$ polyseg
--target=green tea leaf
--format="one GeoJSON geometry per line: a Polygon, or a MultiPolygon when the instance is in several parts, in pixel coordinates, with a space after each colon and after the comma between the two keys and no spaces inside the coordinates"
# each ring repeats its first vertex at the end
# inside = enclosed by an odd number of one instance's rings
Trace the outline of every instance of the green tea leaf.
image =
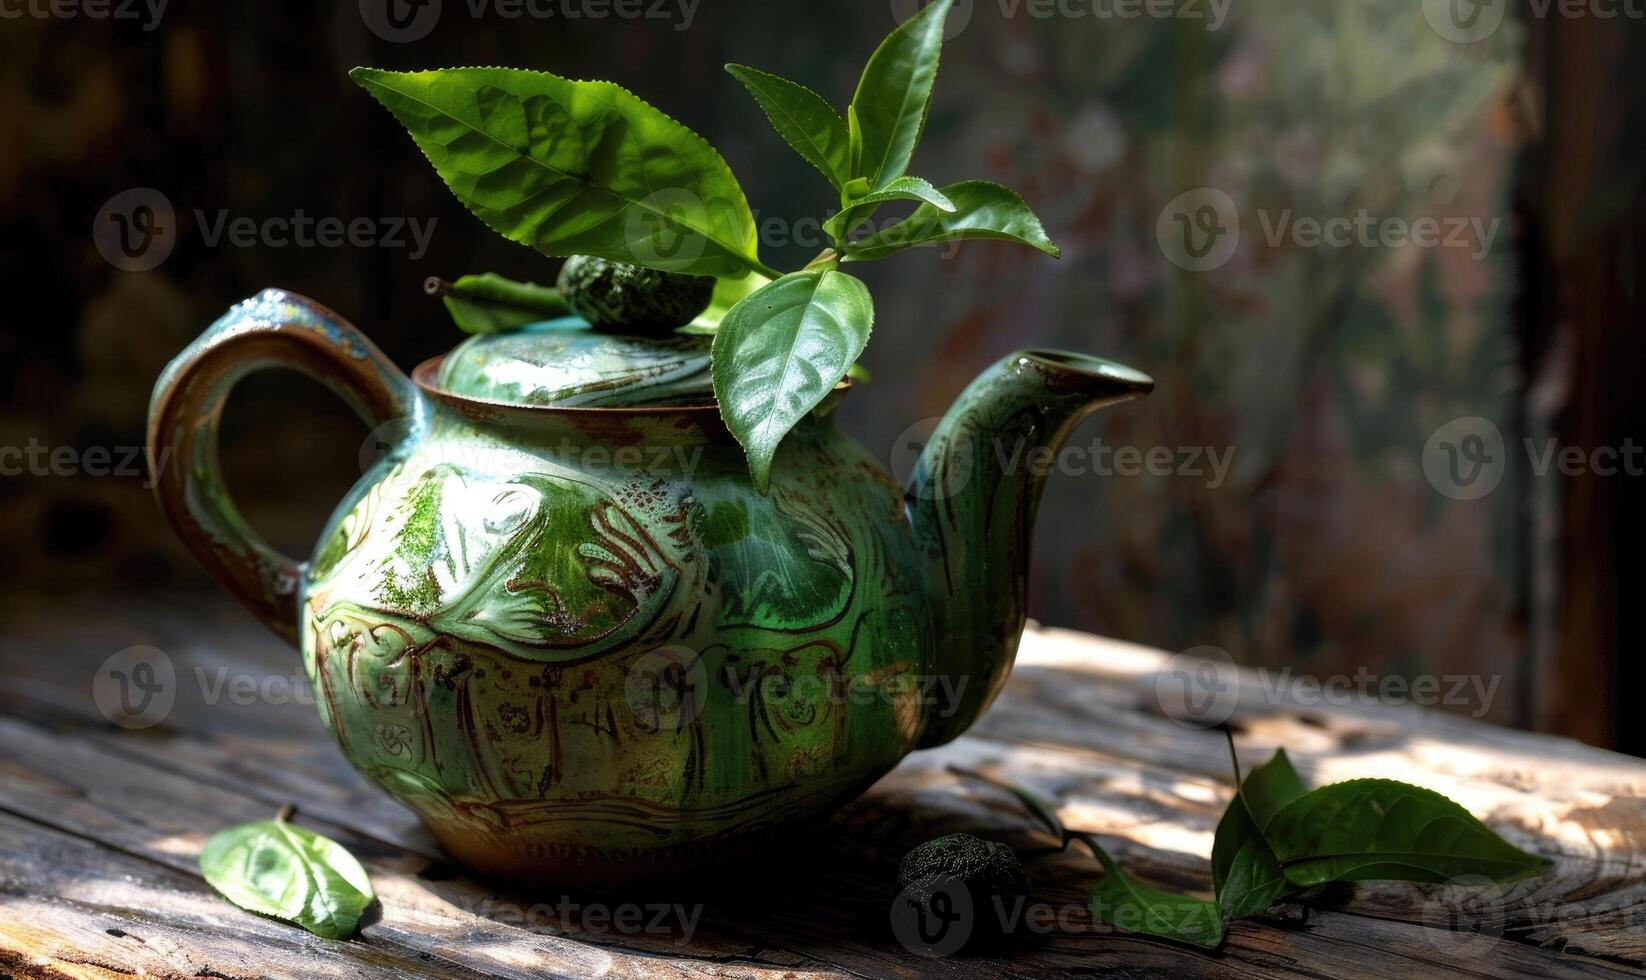
{"type": "MultiPolygon", "coordinates": [[[[846,115],[848,128],[849,148],[853,174],[861,174],[861,162],[863,155],[863,141],[861,124],[855,106],[848,104],[846,115]]],[[[859,176],[848,182],[848,193],[858,197],[870,189],[868,178],[859,176]],[[859,191],[860,186],[864,189],[859,191]]]]}
{"type": "Polygon", "coordinates": [[[1248,773],[1221,819],[1215,832],[1212,856],[1213,883],[1225,918],[1233,920],[1262,913],[1286,892],[1290,885],[1262,832],[1262,825],[1279,809],[1308,791],[1281,748],[1270,760],[1248,773]]]}
{"type": "Polygon", "coordinates": [[[866,285],[849,275],[826,268],[791,273],[757,290],[737,304],[721,321],[711,349],[713,386],[725,423],[746,450],[755,487],[763,494],[768,488],[773,457],[783,437],[829,394],[864,349],[872,327],[873,307],[866,285]]]}
{"type": "MultiPolygon", "coordinates": [[[[1230,801],[1215,830],[1211,859],[1214,888],[1221,898],[1224,886],[1237,854],[1251,841],[1263,841],[1261,830],[1254,821],[1245,802],[1238,793],[1230,801]]],[[[1274,862],[1278,870],[1278,859],[1274,862]]]]}
{"type": "Polygon", "coordinates": [[[1056,258],[1061,252],[1048,238],[1037,216],[1017,194],[1006,188],[988,181],[974,180],[950,185],[940,189],[956,208],[953,212],[946,212],[931,204],[923,204],[903,221],[846,246],[844,261],[862,261],[878,259],[908,248],[969,240],[999,240],[1030,245],[1056,258]]]}
{"type": "Polygon", "coordinates": [[[451,283],[438,284],[432,291],[441,293],[444,306],[460,329],[471,334],[489,334],[515,331],[527,325],[567,314],[570,310],[557,289],[532,283],[512,281],[492,273],[464,276],[451,283]]]}
{"type": "Polygon", "coordinates": [[[1088,906],[1095,918],[1124,931],[1152,935],[1208,949],[1217,949],[1223,941],[1223,920],[1215,903],[1194,897],[1139,884],[1131,879],[1090,835],[1077,833],[1072,836],[1086,843],[1105,868],[1105,874],[1089,893],[1088,906]]]}
{"type": "Polygon", "coordinates": [[[880,44],[865,68],[848,110],[855,114],[862,153],[854,158],[855,176],[866,177],[875,190],[883,187],[904,174],[924,128],[939,60],[944,26],[953,0],[937,0],[899,26],[880,44]]]}
{"type": "Polygon", "coordinates": [[[729,64],[724,67],[745,86],[757,101],[774,127],[787,143],[828,178],[838,188],[843,189],[852,178],[850,138],[846,122],[824,98],[805,86],[773,74],[737,64],[729,64]]]}
{"type": "Polygon", "coordinates": [[[345,848],[328,838],[278,819],[245,824],[216,833],[206,843],[198,862],[205,879],[228,900],[245,909],[298,925],[328,940],[346,938],[356,933],[360,917],[376,898],[365,869],[345,848]]]}
{"type": "Polygon", "coordinates": [[[1088,905],[1095,918],[1124,931],[1158,936],[1208,949],[1217,949],[1223,941],[1223,922],[1218,906],[1209,901],[1136,883],[1117,868],[1099,880],[1089,895],[1088,905]]]}
{"type": "Polygon", "coordinates": [[[1217,891],[1219,905],[1226,920],[1237,920],[1262,914],[1291,889],[1291,885],[1263,838],[1253,838],[1246,841],[1235,856],[1224,881],[1217,891]]]}
{"type": "Polygon", "coordinates": [[[1547,871],[1551,862],[1514,847],[1452,800],[1426,789],[1386,779],[1359,779],[1315,789],[1281,808],[1263,829],[1289,881],[1307,887],[1331,881],[1402,880],[1437,883],[1468,874],[1507,883],[1547,871]]]}
{"type": "Polygon", "coordinates": [[[1251,815],[1245,800],[1238,794],[1230,803],[1218,825],[1214,839],[1212,859],[1214,888],[1225,919],[1230,920],[1249,917],[1264,912],[1289,889],[1290,885],[1271,849],[1251,815]]]}
{"type": "Polygon", "coordinates": [[[893,181],[881,190],[870,192],[860,197],[825,222],[824,229],[836,242],[843,242],[856,226],[873,214],[879,204],[896,201],[918,201],[928,203],[943,212],[952,213],[957,208],[943,193],[922,178],[905,176],[893,181]]]}
{"type": "Polygon", "coordinates": [[[1240,791],[1255,821],[1260,828],[1265,826],[1280,809],[1309,791],[1290,761],[1284,749],[1280,747],[1269,761],[1255,768],[1246,776],[1240,791]]]}
{"type": "Polygon", "coordinates": [[[405,73],[356,68],[349,74],[400,120],[457,198],[498,233],[552,256],[585,254],[667,271],[731,277],[748,270],[771,273],[758,259],[755,223],[742,189],[721,156],[698,135],[619,86],[603,81],[573,81],[543,72],[498,68],[463,68],[405,73]]]}
{"type": "Polygon", "coordinates": [[[956,206],[949,198],[923,178],[904,176],[898,178],[879,190],[869,192],[853,200],[853,205],[868,205],[903,200],[929,203],[945,213],[952,213],[957,210],[956,206]]]}

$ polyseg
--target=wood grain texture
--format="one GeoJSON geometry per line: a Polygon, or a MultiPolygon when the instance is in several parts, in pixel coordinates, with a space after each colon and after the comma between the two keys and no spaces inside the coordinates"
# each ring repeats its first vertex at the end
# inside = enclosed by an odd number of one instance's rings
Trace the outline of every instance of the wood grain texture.
{"type": "Polygon", "coordinates": [[[950,771],[957,765],[1008,778],[1055,798],[1068,825],[1096,833],[1142,881],[1209,894],[1211,833],[1232,789],[1223,736],[1172,721],[1154,694],[1164,653],[1058,630],[1030,631],[1011,684],[971,734],[941,749],[918,753],[825,825],[796,830],[791,846],[771,859],[642,893],[600,897],[479,882],[455,870],[409,814],[365,785],[334,750],[302,692],[236,704],[218,677],[293,678],[297,660],[243,617],[216,604],[134,605],[116,616],[84,610],[1,609],[11,623],[0,656],[0,934],[0,977],[364,976],[988,977],[1090,975],[1243,977],[1646,976],[1646,763],[1563,740],[1495,728],[1437,711],[1382,705],[1329,705],[1253,674],[1240,674],[1233,718],[1243,767],[1257,764],[1282,743],[1312,784],[1376,774],[1426,785],[1453,797],[1515,843],[1555,860],[1555,874],[1497,891],[1381,884],[1329,890],[1308,907],[1281,904],[1260,919],[1233,924],[1224,950],[1207,955],[1117,933],[1091,920],[1083,896],[1101,868],[1081,851],[1026,857],[1036,928],[1011,949],[934,961],[904,949],[889,927],[897,860],[917,842],[959,830],[1005,841],[1030,856],[1050,843],[1009,795],[950,771]],[[339,839],[363,859],[383,899],[357,940],[335,944],[228,906],[200,880],[194,864],[205,837],[227,824],[267,817],[284,802],[296,804],[299,822],[339,839]],[[177,705],[162,725],[135,732],[111,726],[92,701],[89,679],[109,654],[139,641],[167,649],[178,670],[177,705]],[[629,905],[640,911],[625,929],[609,914],[629,905]]]}

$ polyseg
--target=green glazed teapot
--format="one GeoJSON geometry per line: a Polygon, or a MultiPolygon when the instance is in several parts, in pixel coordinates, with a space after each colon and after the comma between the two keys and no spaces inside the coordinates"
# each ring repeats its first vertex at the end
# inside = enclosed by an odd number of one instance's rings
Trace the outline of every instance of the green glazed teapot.
{"type": "Polygon", "coordinates": [[[357,770],[417,813],[455,859],[488,874],[597,885],[682,872],[755,845],[771,828],[826,811],[863,790],[912,750],[950,741],[970,725],[1004,685],[1024,627],[1028,543],[1045,469],[1035,466],[1092,410],[1147,394],[1153,381],[1133,369],[1079,354],[1024,350],[995,363],[966,390],[922,450],[907,490],[869,453],[839,433],[829,412],[850,386],[845,382],[780,445],[768,494],[758,494],[712,399],[706,337],[635,338],[601,333],[576,320],[548,322],[516,334],[474,338],[405,376],[356,329],[320,304],[271,289],[235,307],[169,364],[155,387],[147,434],[157,493],[164,514],[206,568],[264,622],[300,647],[324,723],[357,770]],[[329,385],[375,428],[386,450],[340,504],[308,563],[277,553],[250,529],[227,496],[217,462],[217,430],[226,399],[238,379],[265,367],[296,368],[329,385]]]}

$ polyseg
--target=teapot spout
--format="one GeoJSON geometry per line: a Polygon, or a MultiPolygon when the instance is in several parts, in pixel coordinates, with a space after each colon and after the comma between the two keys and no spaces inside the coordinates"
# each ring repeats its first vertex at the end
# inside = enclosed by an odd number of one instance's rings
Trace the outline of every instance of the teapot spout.
{"type": "Polygon", "coordinates": [[[1012,666],[1026,619],[1026,590],[1031,534],[1045,480],[1054,468],[1057,450],[1079,422],[1098,409],[1141,397],[1152,391],[1155,382],[1146,374],[1110,361],[1075,353],[1038,350],[1013,353],[988,369],[969,385],[938,427],[919,458],[907,495],[910,522],[924,552],[939,641],[934,666],[942,697],[934,699],[921,745],[927,747],[946,743],[964,731],[1000,692],[1012,666]]]}

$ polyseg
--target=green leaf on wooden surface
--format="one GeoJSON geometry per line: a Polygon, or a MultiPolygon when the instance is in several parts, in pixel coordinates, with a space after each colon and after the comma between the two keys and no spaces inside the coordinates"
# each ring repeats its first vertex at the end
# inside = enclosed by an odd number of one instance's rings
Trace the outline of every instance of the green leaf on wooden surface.
{"type": "Polygon", "coordinates": [[[1433,791],[1387,779],[1357,779],[1316,789],[1280,808],[1264,827],[1264,833],[1290,882],[1306,887],[1333,881],[1398,880],[1439,883],[1461,876],[1477,876],[1498,882],[1510,882],[1547,871],[1551,862],[1514,847],[1456,803],[1433,791]]]}
{"type": "Polygon", "coordinates": [[[1267,844],[1261,837],[1246,840],[1234,857],[1217,891],[1218,903],[1226,920],[1237,920],[1262,914],[1290,891],[1292,887],[1267,844]]]}
{"type": "Polygon", "coordinates": [[[847,124],[824,98],[805,86],[770,73],[742,65],[729,64],[724,67],[746,87],[759,104],[774,127],[787,143],[842,191],[852,177],[851,144],[847,124]]]}
{"type": "Polygon", "coordinates": [[[376,898],[365,869],[345,848],[330,839],[280,819],[245,824],[216,833],[207,840],[198,862],[205,879],[228,900],[244,909],[294,923],[323,938],[342,939],[355,934],[361,916],[376,898]]]}
{"type": "Polygon", "coordinates": [[[1095,884],[1089,895],[1088,906],[1095,918],[1124,931],[1156,936],[1208,949],[1216,949],[1223,941],[1223,921],[1217,903],[1140,884],[1132,880],[1089,834],[1076,833],[1071,836],[1085,843],[1104,866],[1106,875],[1095,884]]]}
{"type": "Polygon", "coordinates": [[[953,0],[937,0],[897,27],[879,46],[864,69],[848,112],[855,115],[860,152],[854,157],[855,175],[867,178],[872,189],[879,189],[904,174],[924,128],[939,60],[945,23],[953,0]]]}
{"type": "Polygon", "coordinates": [[[830,269],[812,269],[786,275],[750,294],[728,312],[717,329],[711,352],[713,384],[723,420],[745,449],[755,487],[763,493],[768,489],[772,460],[783,437],[830,393],[863,350],[873,325],[873,308],[867,287],[855,277],[830,269]]]}
{"type": "Polygon", "coordinates": [[[756,227],[743,191],[719,153],[695,133],[618,85],[601,81],[573,81],[543,72],[498,68],[462,68],[404,73],[356,67],[349,75],[397,117],[459,200],[497,232],[552,256],[585,254],[667,271],[731,277],[749,270],[771,272],[758,259],[756,227]]]}
{"type": "Polygon", "coordinates": [[[1240,790],[1252,817],[1260,828],[1265,826],[1280,809],[1308,792],[1308,788],[1291,763],[1284,748],[1279,748],[1269,761],[1255,768],[1246,775],[1240,790]]]}
{"type": "Polygon", "coordinates": [[[953,213],[957,208],[944,194],[925,180],[917,177],[903,176],[893,181],[880,190],[868,192],[837,213],[825,222],[824,229],[837,243],[843,242],[858,225],[872,215],[880,204],[896,201],[915,201],[928,203],[944,213],[953,213]]]}
{"type": "Polygon", "coordinates": [[[1244,918],[1263,913],[1291,887],[1278,861],[1249,812],[1246,802],[1238,795],[1231,801],[1216,830],[1212,852],[1213,880],[1219,905],[1226,920],[1244,918]]]}
{"type": "Polygon", "coordinates": [[[1213,882],[1225,919],[1231,920],[1257,915],[1266,910],[1291,887],[1261,829],[1276,810],[1308,792],[1282,748],[1270,760],[1247,774],[1218,824],[1212,850],[1213,882]]]}
{"type": "Polygon", "coordinates": [[[988,181],[974,180],[950,185],[939,189],[955,207],[951,213],[928,203],[922,204],[905,220],[846,246],[843,262],[879,259],[908,248],[971,240],[997,240],[1030,245],[1055,258],[1060,256],[1060,250],[1047,236],[1038,217],[1014,191],[988,181]]]}
{"type": "Polygon", "coordinates": [[[470,334],[489,334],[515,331],[527,325],[567,314],[569,308],[557,289],[532,283],[509,280],[493,273],[466,275],[448,284],[432,279],[429,291],[442,296],[443,304],[459,328],[470,334]]]}

